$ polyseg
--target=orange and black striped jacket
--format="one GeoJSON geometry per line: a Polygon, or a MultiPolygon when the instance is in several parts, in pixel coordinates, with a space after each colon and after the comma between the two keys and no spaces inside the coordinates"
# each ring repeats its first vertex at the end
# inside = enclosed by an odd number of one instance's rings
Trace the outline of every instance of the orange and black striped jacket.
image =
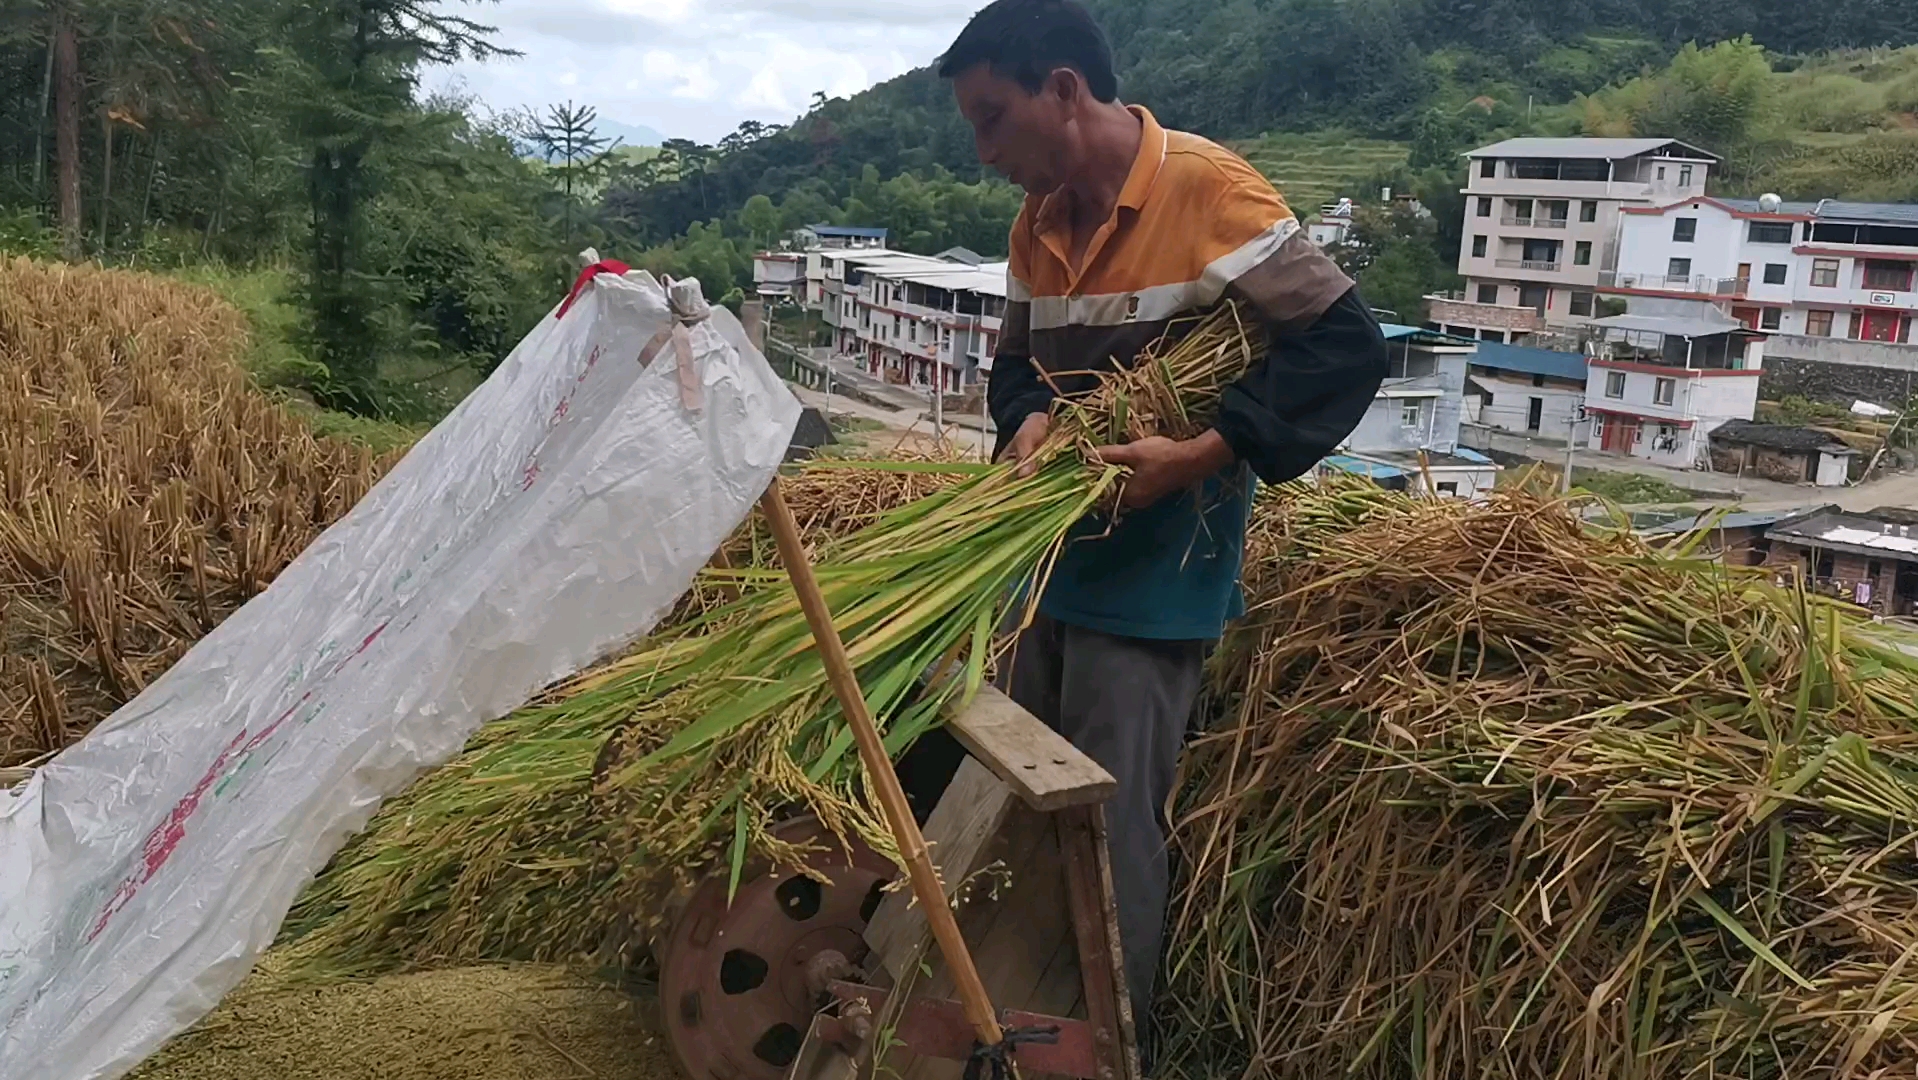
{"type": "Polygon", "coordinates": [[[1068,395],[1091,388],[1090,372],[1131,363],[1138,352],[1163,334],[1174,317],[1208,309],[1228,295],[1250,302],[1268,324],[1268,359],[1223,395],[1215,426],[1240,459],[1269,484],[1299,476],[1347,437],[1369,406],[1386,371],[1378,325],[1354,295],[1330,328],[1319,325],[1355,284],[1308,239],[1292,211],[1264,177],[1237,155],[1199,136],[1164,129],[1144,107],[1130,107],[1144,125],[1141,147],[1112,216],[1095,235],[1077,272],[1070,263],[1070,196],[1028,197],[1010,236],[1008,310],[989,385],[989,401],[1003,446],[1027,416],[1048,409],[1054,393],[1035,365],[1068,395]],[[1325,342],[1325,329],[1346,331],[1325,342]]]}

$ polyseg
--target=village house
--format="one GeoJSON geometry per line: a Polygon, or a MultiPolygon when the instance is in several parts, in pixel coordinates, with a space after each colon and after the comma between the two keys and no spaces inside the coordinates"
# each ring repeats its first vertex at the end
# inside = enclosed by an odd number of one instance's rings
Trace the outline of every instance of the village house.
{"type": "Polygon", "coordinates": [[[1856,514],[1830,509],[1810,517],[1770,527],[1766,536],[1767,554],[1765,564],[1783,574],[1798,574],[1814,591],[1850,601],[1881,616],[1918,616],[1918,528],[1907,516],[1888,512],[1856,514]]]}
{"type": "Polygon", "coordinates": [[[1846,486],[1862,468],[1862,457],[1857,450],[1828,433],[1813,428],[1735,420],[1723,424],[1709,434],[1711,463],[1714,472],[1742,477],[1751,476],[1782,483],[1810,483],[1822,487],[1846,486]]]}
{"type": "Polygon", "coordinates": [[[1431,297],[1428,318],[1446,331],[1496,342],[1533,343],[1551,327],[1578,327],[1603,314],[1595,303],[1601,272],[1616,268],[1619,218],[1626,208],[1662,205],[1704,194],[1707,180],[1720,159],[1704,150],[1676,140],[1655,138],[1518,138],[1470,151],[1463,237],[1457,272],[1467,280],[1463,293],[1431,297]]]}
{"type": "Polygon", "coordinates": [[[1389,489],[1427,490],[1428,475],[1432,495],[1472,499],[1489,493],[1496,484],[1499,467],[1483,454],[1459,444],[1468,367],[1479,342],[1422,328],[1389,324],[1384,326],[1390,358],[1389,373],[1366,414],[1336,454],[1321,464],[1321,474],[1340,472],[1367,476],[1389,489]]]}
{"type": "Polygon", "coordinates": [[[1593,321],[1599,355],[1591,359],[1584,405],[1593,419],[1587,445],[1602,452],[1631,456],[1681,470],[1710,465],[1709,433],[1732,420],[1751,420],[1756,409],[1763,354],[1763,335],[1725,317],[1626,313],[1593,321]]]}
{"type": "Polygon", "coordinates": [[[1730,566],[1751,567],[1765,565],[1771,549],[1768,534],[1772,528],[1789,524],[1838,509],[1834,506],[1760,512],[1710,513],[1689,516],[1643,530],[1640,535],[1654,547],[1667,547],[1690,540],[1696,533],[1703,532],[1694,551],[1699,555],[1719,558],[1730,566]]]}
{"type": "Polygon", "coordinates": [[[1488,428],[1563,443],[1574,436],[1584,419],[1583,408],[1589,377],[1589,360],[1580,354],[1480,341],[1469,365],[1470,382],[1466,402],[1465,422],[1488,428]]]}
{"type": "Polygon", "coordinates": [[[1784,201],[1772,195],[1755,201],[1698,196],[1657,206],[1627,207],[1620,213],[1617,268],[1600,274],[1599,293],[1626,300],[1637,313],[1641,300],[1692,301],[1769,335],[1764,392],[1769,399],[1794,394],[1848,405],[1857,399],[1899,407],[1918,390],[1918,344],[1913,344],[1913,321],[1918,318],[1918,205],[1784,201]]]}

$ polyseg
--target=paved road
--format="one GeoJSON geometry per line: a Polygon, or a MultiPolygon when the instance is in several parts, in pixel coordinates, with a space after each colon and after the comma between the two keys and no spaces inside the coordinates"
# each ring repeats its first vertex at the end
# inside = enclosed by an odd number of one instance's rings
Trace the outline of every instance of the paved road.
{"type": "MultiPolygon", "coordinates": [[[[1900,473],[1862,485],[1839,488],[1821,488],[1806,484],[1786,484],[1749,476],[1741,478],[1725,474],[1671,468],[1628,457],[1581,450],[1576,461],[1578,467],[1651,476],[1683,488],[1709,493],[1722,493],[1722,497],[1688,500],[1689,504],[1718,505],[1737,505],[1750,510],[1780,510],[1811,506],[1835,505],[1850,511],[1866,511],[1885,506],[1918,508],[1918,473],[1900,473]]],[[[1563,464],[1562,452],[1541,451],[1534,459],[1553,464],[1563,464]]]]}
{"type": "MultiPolygon", "coordinates": [[[[835,416],[856,416],[880,423],[890,430],[902,432],[915,431],[930,437],[935,428],[922,403],[918,411],[883,408],[839,394],[832,395],[829,404],[823,392],[789,384],[789,388],[804,405],[821,409],[835,416]]],[[[970,427],[960,423],[948,423],[945,428],[945,438],[966,454],[980,454],[982,445],[987,445],[992,437],[989,432],[982,440],[976,417],[967,417],[973,422],[970,427]]]]}

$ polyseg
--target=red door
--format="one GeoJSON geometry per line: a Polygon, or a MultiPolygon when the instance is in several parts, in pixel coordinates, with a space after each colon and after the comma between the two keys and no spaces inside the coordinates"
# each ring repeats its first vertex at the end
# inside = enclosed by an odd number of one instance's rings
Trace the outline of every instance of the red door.
{"type": "Polygon", "coordinates": [[[1757,329],[1759,324],[1760,312],[1758,308],[1733,306],[1731,313],[1733,318],[1742,323],[1749,329],[1757,329]]]}
{"type": "Polygon", "coordinates": [[[1863,323],[1861,333],[1862,340],[1891,343],[1898,340],[1901,318],[1900,313],[1875,310],[1868,310],[1863,313],[1863,323]]]}
{"type": "Polygon", "coordinates": [[[1619,417],[1605,417],[1601,441],[1601,449],[1606,452],[1621,453],[1628,452],[1631,444],[1631,424],[1619,417]]]}

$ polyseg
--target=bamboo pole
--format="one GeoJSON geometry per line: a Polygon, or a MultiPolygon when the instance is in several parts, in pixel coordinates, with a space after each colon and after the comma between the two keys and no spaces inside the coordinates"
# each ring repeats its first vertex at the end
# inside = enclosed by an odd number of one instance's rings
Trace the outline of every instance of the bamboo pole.
{"type": "Polygon", "coordinates": [[[774,534],[781,560],[791,579],[826,668],[829,681],[853,731],[859,754],[907,867],[911,885],[946,963],[978,1043],[991,1048],[1004,1040],[995,1012],[945,897],[923,837],[868,710],[845,649],[806,556],[797,524],[775,478],[761,500],[761,508],[774,534]]]}

